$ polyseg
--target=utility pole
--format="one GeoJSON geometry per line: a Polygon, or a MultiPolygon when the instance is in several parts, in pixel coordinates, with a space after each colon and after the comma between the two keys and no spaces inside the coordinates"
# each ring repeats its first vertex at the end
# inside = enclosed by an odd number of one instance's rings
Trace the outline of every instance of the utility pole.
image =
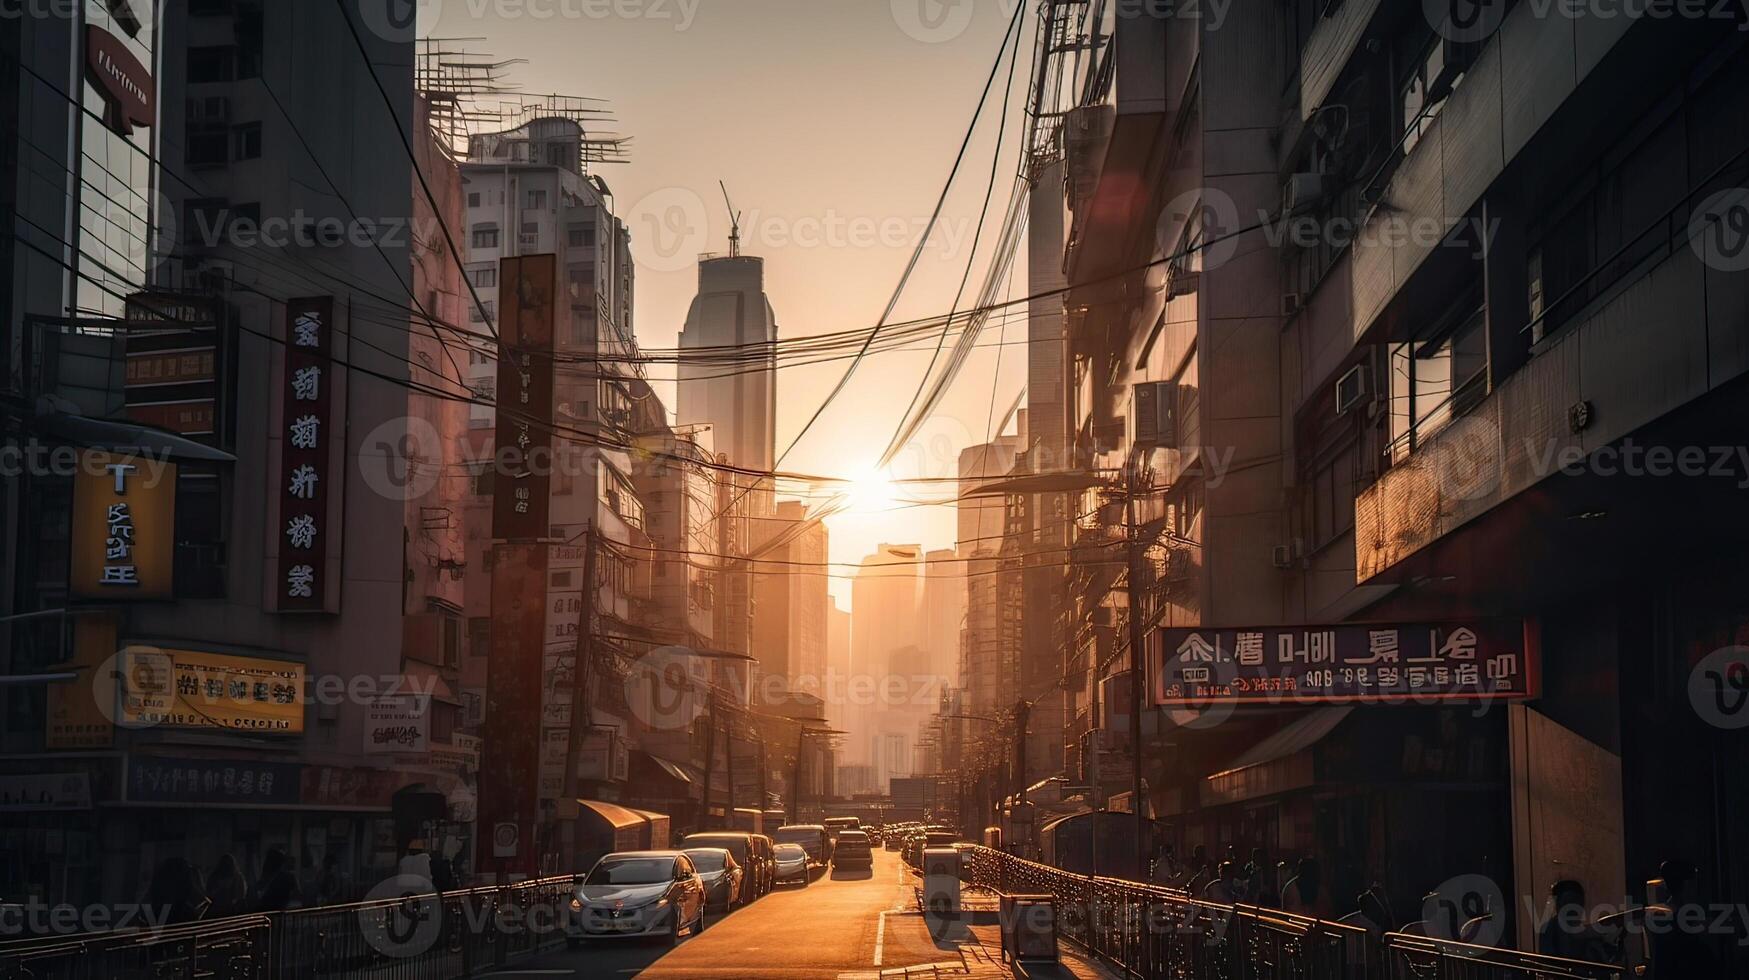
{"type": "Polygon", "coordinates": [[[1142,591],[1140,583],[1141,547],[1137,502],[1138,491],[1137,484],[1138,457],[1132,447],[1126,467],[1128,634],[1131,658],[1131,699],[1129,723],[1133,762],[1132,809],[1135,815],[1136,872],[1139,879],[1145,876],[1149,842],[1147,838],[1148,823],[1143,796],[1142,706],[1145,690],[1144,626],[1142,619],[1142,591]]]}
{"type": "Polygon", "coordinates": [[[796,757],[794,765],[790,797],[790,823],[795,825],[799,820],[799,801],[801,793],[801,775],[803,751],[806,742],[807,728],[803,725],[798,735],[796,757]]]}
{"type": "Polygon", "coordinates": [[[713,689],[708,694],[707,728],[702,808],[701,829],[711,829],[711,802],[715,753],[715,744],[717,723],[716,714],[715,693],[713,689]]]}
{"type": "Polygon", "coordinates": [[[726,755],[726,765],[728,781],[728,797],[726,809],[727,826],[732,829],[735,825],[736,794],[734,744],[735,738],[733,721],[725,721],[724,728],[726,755]]]}
{"type": "MultiPolygon", "coordinates": [[[[562,786],[564,800],[575,801],[578,797],[578,768],[584,734],[592,729],[592,719],[590,682],[593,674],[593,654],[594,610],[596,599],[596,544],[593,520],[584,535],[584,555],[578,614],[577,641],[572,672],[572,693],[562,786]]],[[[575,820],[565,825],[563,838],[570,857],[575,858],[575,820]]]]}

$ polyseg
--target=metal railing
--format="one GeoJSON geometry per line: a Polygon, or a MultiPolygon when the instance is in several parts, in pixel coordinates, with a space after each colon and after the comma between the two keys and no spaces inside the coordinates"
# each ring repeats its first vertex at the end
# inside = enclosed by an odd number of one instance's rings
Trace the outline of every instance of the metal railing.
{"type": "Polygon", "coordinates": [[[488,886],[438,893],[416,893],[349,904],[244,916],[158,928],[32,938],[0,943],[0,980],[208,980],[292,980],[298,978],[365,976],[387,980],[451,980],[493,970],[556,945],[563,939],[573,876],[560,876],[501,886],[488,886]]]}
{"type": "Polygon", "coordinates": [[[1059,934],[1128,976],[1149,980],[1627,980],[1624,968],[1399,934],[1376,937],[1364,928],[1248,905],[1227,905],[1195,899],[1179,890],[1132,881],[1080,875],[983,847],[961,846],[963,881],[1003,894],[1049,894],[1054,896],[1059,934]]]}

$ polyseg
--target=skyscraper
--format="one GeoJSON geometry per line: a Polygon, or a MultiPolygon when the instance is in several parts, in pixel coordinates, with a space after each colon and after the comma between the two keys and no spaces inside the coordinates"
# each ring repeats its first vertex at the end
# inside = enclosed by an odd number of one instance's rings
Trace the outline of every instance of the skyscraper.
{"type": "Polygon", "coordinates": [[[681,425],[712,424],[716,451],[726,454],[734,466],[765,472],[775,464],[775,346],[777,329],[774,311],[764,292],[763,258],[733,254],[703,258],[699,264],[699,287],[680,338],[681,358],[678,367],[678,420],[681,425]]]}

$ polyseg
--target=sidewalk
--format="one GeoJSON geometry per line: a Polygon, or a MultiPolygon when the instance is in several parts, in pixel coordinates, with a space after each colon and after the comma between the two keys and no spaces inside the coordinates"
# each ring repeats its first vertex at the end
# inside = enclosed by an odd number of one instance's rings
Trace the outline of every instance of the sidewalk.
{"type": "Polygon", "coordinates": [[[960,980],[1007,980],[1016,976],[1081,980],[1118,980],[1116,975],[1065,942],[1059,946],[1059,963],[1030,965],[1017,974],[1014,965],[1001,961],[1000,928],[996,921],[997,904],[994,895],[967,890],[962,897],[962,917],[958,922],[942,923],[927,919],[921,911],[887,912],[884,941],[886,949],[894,951],[934,951],[933,955],[911,957],[927,960],[923,965],[880,970],[868,976],[883,978],[956,978],[960,980]]]}

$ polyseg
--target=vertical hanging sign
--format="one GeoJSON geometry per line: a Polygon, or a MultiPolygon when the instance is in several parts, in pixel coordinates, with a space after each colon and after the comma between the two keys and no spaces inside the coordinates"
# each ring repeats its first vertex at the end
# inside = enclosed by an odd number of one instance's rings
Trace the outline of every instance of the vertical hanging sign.
{"type": "Polygon", "coordinates": [[[282,387],[281,449],[277,592],[280,611],[325,611],[330,587],[327,565],[329,500],[333,492],[330,439],[340,438],[331,425],[333,324],[333,297],[294,299],[287,302],[282,387]]]}
{"type": "Polygon", "coordinates": [[[549,536],[548,497],[553,459],[552,436],[554,380],[555,258],[551,253],[502,259],[498,377],[496,392],[496,435],[493,537],[503,540],[532,540],[549,536]]]}

